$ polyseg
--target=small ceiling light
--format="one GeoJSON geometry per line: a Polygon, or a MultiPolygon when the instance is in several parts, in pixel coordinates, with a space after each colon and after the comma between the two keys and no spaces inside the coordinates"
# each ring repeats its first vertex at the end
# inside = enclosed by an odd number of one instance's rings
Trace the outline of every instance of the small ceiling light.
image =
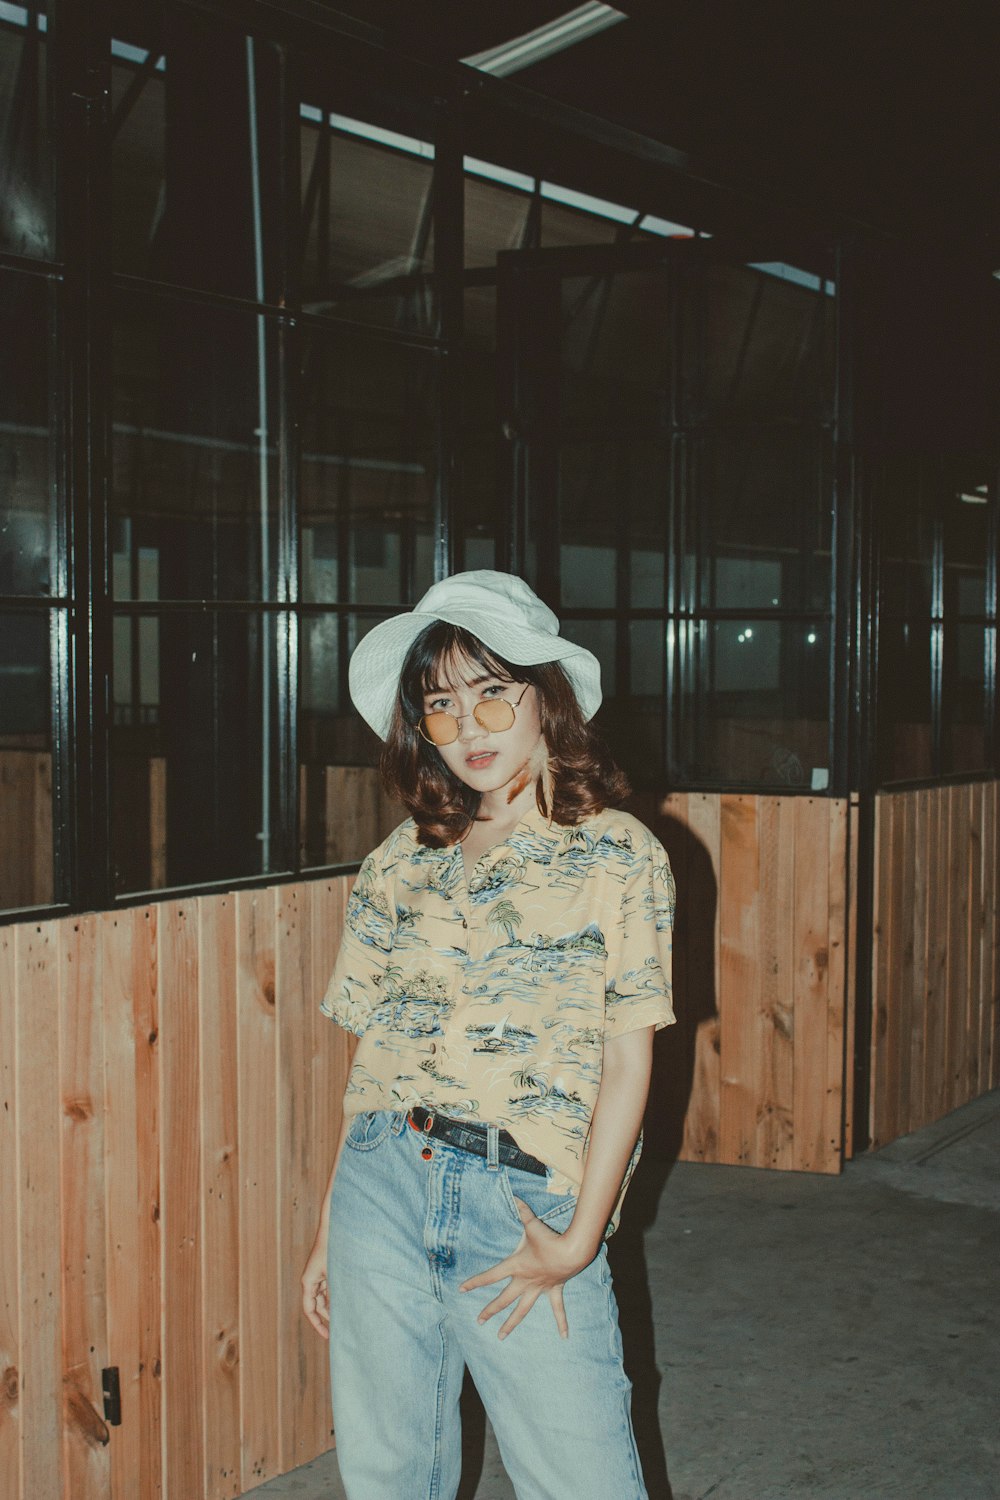
{"type": "Polygon", "coordinates": [[[806,639],[808,644],[815,644],[817,640],[817,636],[815,632],[808,632],[806,639]]]}
{"type": "Polygon", "coordinates": [[[596,0],[584,4],[523,35],[462,59],[465,64],[496,77],[505,77],[530,66],[626,19],[626,14],[596,0]]]}
{"type": "Polygon", "coordinates": [[[988,486],[984,484],[976,487],[975,491],[969,492],[961,492],[958,497],[960,501],[968,504],[985,505],[988,503],[988,486]]]}

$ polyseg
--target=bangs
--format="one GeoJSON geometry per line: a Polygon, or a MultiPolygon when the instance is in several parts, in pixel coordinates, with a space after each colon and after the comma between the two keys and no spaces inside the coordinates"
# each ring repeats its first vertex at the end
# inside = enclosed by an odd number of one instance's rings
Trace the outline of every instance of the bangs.
{"type": "Polygon", "coordinates": [[[491,650],[474,635],[462,628],[445,622],[435,622],[419,636],[411,649],[403,670],[401,684],[403,697],[415,706],[428,692],[446,685],[455,685],[462,675],[462,669],[470,665],[493,677],[508,681],[522,681],[524,669],[516,667],[491,650]]]}

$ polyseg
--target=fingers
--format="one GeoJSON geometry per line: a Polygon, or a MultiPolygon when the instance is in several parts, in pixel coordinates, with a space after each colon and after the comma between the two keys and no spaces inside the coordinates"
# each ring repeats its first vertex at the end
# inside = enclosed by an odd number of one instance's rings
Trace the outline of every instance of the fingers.
{"type": "Polygon", "coordinates": [[[522,1291],[516,1306],[501,1327],[498,1336],[501,1341],[507,1338],[517,1325],[523,1320],[534,1305],[540,1293],[535,1288],[522,1291]]]}
{"type": "Polygon", "coordinates": [[[510,1264],[513,1257],[507,1257],[506,1259],[488,1270],[468,1279],[460,1285],[459,1291],[464,1292],[493,1284],[512,1275],[510,1264]]]}
{"type": "Polygon", "coordinates": [[[326,1278],[322,1277],[314,1282],[303,1283],[303,1311],[308,1321],[318,1334],[325,1339],[329,1339],[329,1328],[330,1320],[328,1291],[326,1278]]]}
{"type": "Polygon", "coordinates": [[[564,1303],[562,1286],[558,1285],[550,1289],[548,1293],[549,1300],[553,1311],[560,1336],[566,1340],[569,1336],[568,1321],[566,1315],[564,1303]]]}
{"type": "Polygon", "coordinates": [[[526,1226],[537,1217],[526,1202],[513,1195],[516,1208],[523,1224],[526,1226]]]}
{"type": "Polygon", "coordinates": [[[514,1303],[524,1291],[524,1282],[511,1281],[507,1287],[482,1309],[477,1318],[477,1323],[482,1324],[514,1303]]]}

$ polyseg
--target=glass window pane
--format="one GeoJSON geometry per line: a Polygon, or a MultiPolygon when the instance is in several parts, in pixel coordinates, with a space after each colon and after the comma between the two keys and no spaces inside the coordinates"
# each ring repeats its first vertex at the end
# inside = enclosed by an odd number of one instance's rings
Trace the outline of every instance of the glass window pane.
{"type": "Polygon", "coordinates": [[[544,247],[561,247],[612,243],[622,230],[622,224],[563,204],[543,199],[541,211],[541,223],[540,244],[544,247]]]}
{"type": "Polygon", "coordinates": [[[974,471],[965,483],[945,492],[943,537],[944,551],[944,605],[946,614],[983,615],[986,607],[987,560],[989,552],[989,505],[988,486],[983,476],[974,471]]]}
{"type": "Polygon", "coordinates": [[[166,298],[120,297],[114,331],[113,486],[112,492],[114,588],[118,599],[274,599],[277,562],[278,477],[275,426],[275,333],[265,319],[243,312],[219,311],[166,298]]]}
{"type": "Polygon", "coordinates": [[[615,653],[616,627],[614,620],[564,619],[561,624],[561,635],[592,652],[598,659],[601,665],[601,678],[604,700],[614,699],[617,690],[616,657],[615,653]]]}
{"type": "MultiPolygon", "coordinates": [[[[639,608],[662,607],[664,600],[664,563],[669,475],[667,445],[638,439],[626,442],[564,443],[559,452],[560,589],[562,607],[613,608],[617,606],[639,608]],[[619,549],[630,550],[626,581],[619,582],[617,558],[619,549]],[[627,588],[628,598],[618,598],[619,587],[627,588]]],[[[543,512],[536,520],[543,526],[547,518],[543,512]]]]}
{"type": "Polygon", "coordinates": [[[9,613],[0,614],[0,910],[52,904],[55,899],[53,857],[52,751],[50,704],[49,614],[9,613]]]}
{"type": "Polygon", "coordinates": [[[775,607],[808,610],[829,608],[831,581],[831,474],[822,438],[786,429],[764,429],[748,432],[715,433],[702,437],[695,451],[686,521],[687,547],[699,554],[698,605],[711,608],[764,609],[775,607]]]}
{"type": "Polygon", "coordinates": [[[485,181],[473,175],[466,175],[464,187],[464,254],[466,267],[495,266],[498,251],[523,248],[526,242],[527,222],[532,200],[532,193],[485,181]]]}
{"type": "Polygon", "coordinates": [[[113,251],[115,268],[131,274],[274,301],[279,289],[282,201],[278,165],[280,67],[275,49],[219,19],[181,6],[118,6],[112,48],[112,97],[113,251]]]}
{"type": "Polygon", "coordinates": [[[302,225],[301,293],[304,305],[314,312],[335,314],[352,320],[426,332],[433,331],[435,320],[432,273],[434,252],[432,206],[433,152],[429,143],[412,140],[412,151],[380,143],[381,127],[375,122],[332,115],[311,101],[302,106],[300,124],[302,225]]]}
{"type": "Polygon", "coordinates": [[[931,686],[931,627],[927,620],[910,621],[886,619],[881,623],[879,632],[878,743],[878,772],[880,782],[929,778],[932,773],[931,686]]]}
{"type": "Polygon", "coordinates": [[[31,278],[4,273],[0,278],[0,594],[46,595],[51,589],[51,550],[54,498],[49,464],[48,347],[47,286],[31,278]]]}
{"type": "Polygon", "coordinates": [[[880,602],[882,613],[915,619],[931,613],[935,521],[939,496],[925,462],[900,456],[883,462],[875,481],[875,504],[880,532],[880,602]]]}
{"type": "Polygon", "coordinates": [[[977,624],[959,623],[944,627],[942,754],[944,773],[972,772],[986,769],[986,673],[987,651],[992,650],[994,629],[977,624]]]}
{"type": "Polygon", "coordinates": [[[782,621],[754,619],[694,623],[688,630],[681,719],[687,775],[718,781],[824,789],[829,783],[829,634],[826,621],[782,621]]]}
{"type": "Polygon", "coordinates": [[[31,7],[7,4],[0,9],[0,250],[27,257],[50,259],[54,256],[54,217],[51,145],[48,130],[46,17],[47,5],[34,3],[31,7]]]}
{"type": "Polygon", "coordinates": [[[614,713],[606,715],[602,723],[616,756],[637,789],[662,784],[663,771],[664,677],[665,625],[659,620],[638,620],[629,624],[631,692],[615,699],[614,713]]]}
{"type": "Polygon", "coordinates": [[[462,490],[459,514],[465,551],[465,568],[495,567],[495,545],[502,528],[501,511],[504,497],[498,478],[502,462],[500,420],[497,403],[497,375],[494,355],[496,298],[495,288],[474,288],[465,293],[466,335],[462,359],[462,490]],[[473,325],[472,340],[481,347],[470,348],[470,317],[473,313],[478,321],[473,325]]]}
{"type": "Polygon", "coordinates": [[[116,618],[114,638],[114,722],[112,734],[112,838],[117,892],[132,892],[272,873],[288,866],[279,842],[279,812],[277,622],[272,616],[182,612],[116,618]]]}
{"type": "Polygon", "coordinates": [[[311,602],[412,603],[429,587],[433,576],[433,509],[436,478],[435,435],[437,356],[428,350],[370,340],[348,330],[304,330],[300,393],[302,406],[301,511],[303,599],[311,602]]]}
{"type": "Polygon", "coordinates": [[[670,359],[670,324],[669,279],[663,267],[650,270],[618,272],[612,275],[564,277],[561,281],[561,420],[564,433],[586,439],[603,430],[646,440],[663,430],[670,359]]]}
{"type": "Polygon", "coordinates": [[[685,363],[685,405],[692,416],[726,412],[743,416],[822,416],[831,412],[834,387],[835,299],[827,290],[833,283],[806,276],[808,284],[751,266],[710,265],[693,277],[684,310],[688,345],[695,357],[685,363]]]}
{"type": "Polygon", "coordinates": [[[385,795],[376,766],[382,742],[352,708],[347,685],[347,665],[351,651],[364,634],[380,622],[380,617],[325,614],[304,617],[300,632],[300,857],[306,867],[357,862],[406,816],[405,810],[385,795]]]}

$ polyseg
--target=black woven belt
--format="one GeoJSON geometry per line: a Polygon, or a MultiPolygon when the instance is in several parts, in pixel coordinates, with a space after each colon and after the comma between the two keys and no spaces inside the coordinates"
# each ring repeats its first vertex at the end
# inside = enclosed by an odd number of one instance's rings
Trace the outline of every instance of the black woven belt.
{"type": "MultiPolygon", "coordinates": [[[[408,1120],[411,1126],[423,1134],[439,1139],[450,1145],[484,1158],[488,1155],[487,1126],[458,1120],[430,1112],[422,1107],[415,1107],[409,1111],[408,1120]]],[[[547,1175],[547,1167],[538,1159],[520,1149],[511,1134],[501,1129],[498,1133],[498,1160],[505,1165],[539,1175],[547,1175]]]]}

